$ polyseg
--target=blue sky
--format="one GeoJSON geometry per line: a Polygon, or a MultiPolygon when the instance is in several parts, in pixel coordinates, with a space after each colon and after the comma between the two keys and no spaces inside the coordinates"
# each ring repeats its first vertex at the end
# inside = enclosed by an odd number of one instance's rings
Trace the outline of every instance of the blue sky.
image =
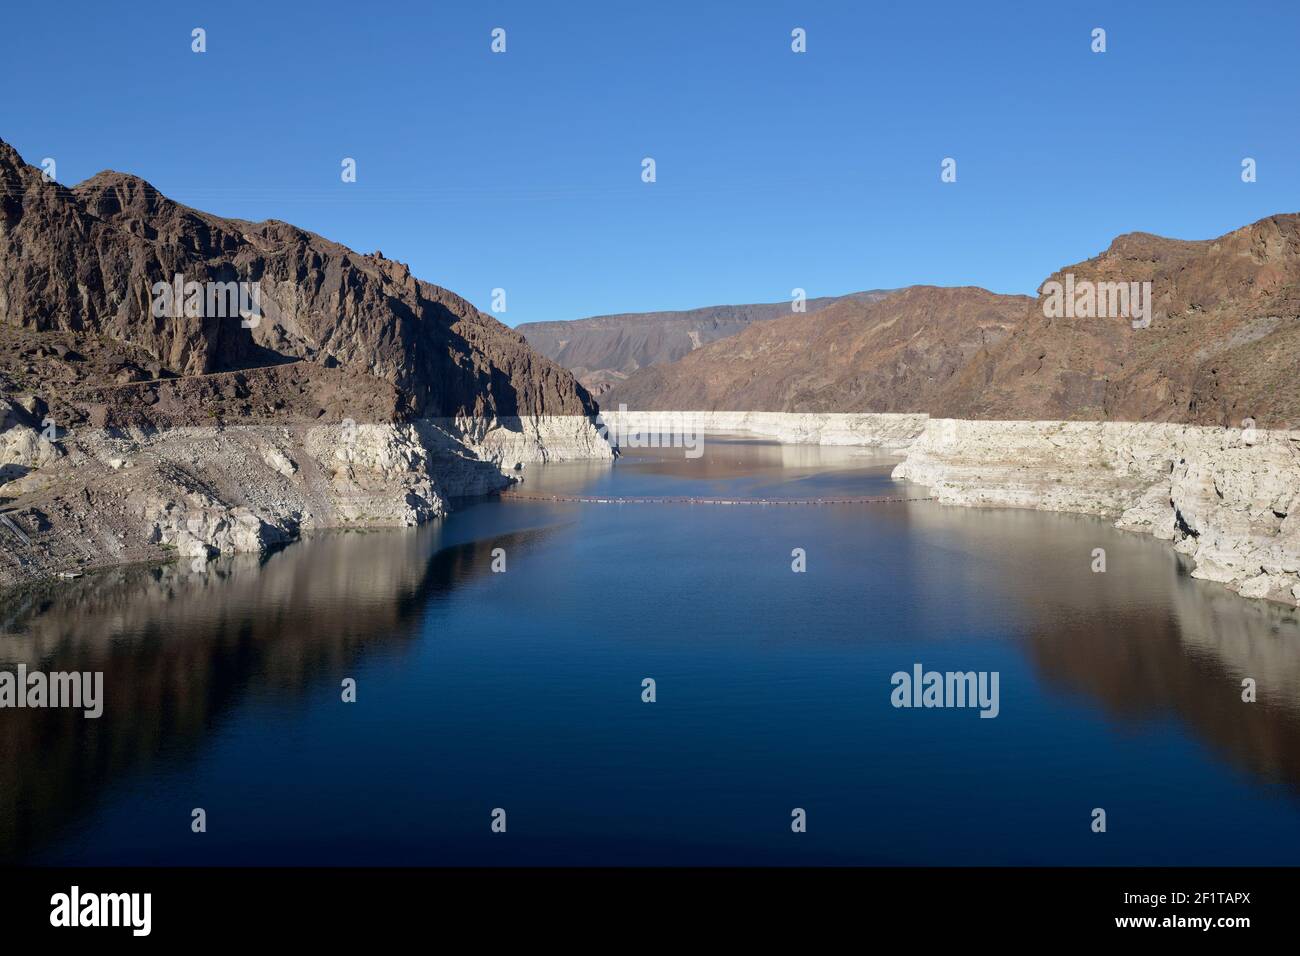
{"type": "Polygon", "coordinates": [[[788,298],[795,286],[812,296],[917,283],[981,285],[1000,292],[1031,292],[1050,271],[1100,252],[1116,234],[1137,230],[1206,239],[1273,213],[1300,211],[1300,5],[1292,0],[1177,2],[673,2],[211,2],[135,0],[123,5],[66,0],[55,5],[7,4],[0,41],[0,134],[34,164],[53,156],[62,183],[75,183],[106,167],[137,173],[177,200],[224,216],[284,219],[365,252],[377,249],[488,310],[493,287],[507,290],[506,323],[788,298]],[[1258,160],[1258,182],[1241,183],[1242,157],[1258,160]],[[791,53],[790,31],[806,28],[808,53],[791,53]],[[358,182],[340,182],[342,158],[357,159],[358,182]],[[1090,52],[1092,28],[1107,29],[1107,53],[1090,52]],[[191,52],[192,28],[207,29],[208,53],[191,52]],[[943,158],[957,159],[957,183],[939,181],[943,158]],[[506,29],[507,53],[490,52],[492,28],[506,29]],[[655,158],[658,182],[641,182],[641,160],[655,158]]]}

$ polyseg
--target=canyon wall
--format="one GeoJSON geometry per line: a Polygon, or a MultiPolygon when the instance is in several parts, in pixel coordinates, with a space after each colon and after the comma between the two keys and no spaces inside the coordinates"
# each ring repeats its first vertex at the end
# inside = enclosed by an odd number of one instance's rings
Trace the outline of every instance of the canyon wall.
{"type": "Polygon", "coordinates": [[[1021,507],[1088,514],[1112,520],[1118,528],[1153,534],[1192,558],[1194,577],[1220,582],[1244,595],[1300,605],[1300,431],[1274,431],[1187,425],[1107,422],[1008,422],[932,419],[893,475],[928,486],[941,502],[960,505],[1021,507]]]}
{"type": "Polygon", "coordinates": [[[346,527],[404,527],[445,514],[452,498],[497,491],[530,462],[613,457],[592,422],[596,404],[569,372],[532,350],[521,336],[450,291],[414,277],[408,267],[379,253],[361,253],[281,221],[250,222],[217,216],[173,202],[139,177],[105,171],[70,189],[51,181],[0,140],[0,587],[123,563],[262,551],[312,530],[346,527]],[[227,297],[247,290],[256,310],[227,297]]]}
{"type": "Polygon", "coordinates": [[[553,415],[549,416],[515,416],[495,418],[460,418],[422,421],[424,434],[429,428],[451,437],[453,444],[461,444],[481,460],[493,463],[504,471],[519,471],[527,464],[596,459],[613,460],[613,449],[601,434],[595,419],[579,415],[553,415]]]}
{"type": "Polygon", "coordinates": [[[130,428],[79,428],[49,440],[22,407],[0,397],[0,589],[67,572],[79,572],[118,564],[183,558],[206,560],[219,554],[260,553],[312,531],[343,528],[411,527],[448,513],[451,499],[490,493],[510,484],[509,474],[535,462],[614,457],[590,420],[581,416],[532,417],[525,419],[420,419],[399,423],[302,423],[130,428]]]}

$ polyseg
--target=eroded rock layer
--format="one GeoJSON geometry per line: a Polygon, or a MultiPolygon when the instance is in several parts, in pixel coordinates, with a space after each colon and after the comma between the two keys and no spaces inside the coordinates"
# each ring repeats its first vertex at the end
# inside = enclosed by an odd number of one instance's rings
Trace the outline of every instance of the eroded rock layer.
{"type": "Polygon", "coordinates": [[[417,280],[406,266],[377,254],[363,255],[285,223],[228,220],[176,204],[136,177],[104,172],[71,189],[49,181],[0,141],[0,587],[124,562],[262,551],[312,529],[412,525],[445,513],[449,499],[497,490],[529,462],[613,456],[592,422],[597,406],[570,373],[531,350],[522,337],[445,289],[417,280]],[[234,311],[221,289],[256,289],[255,311],[234,311]],[[163,294],[179,281],[203,290],[191,315],[187,292],[168,305],[163,294]]]}

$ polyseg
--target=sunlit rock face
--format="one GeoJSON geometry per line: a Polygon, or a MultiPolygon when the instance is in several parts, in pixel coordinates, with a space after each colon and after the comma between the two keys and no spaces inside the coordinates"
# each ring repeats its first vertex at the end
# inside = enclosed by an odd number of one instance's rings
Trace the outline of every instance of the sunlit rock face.
{"type": "Polygon", "coordinates": [[[71,189],[49,181],[0,141],[0,501],[10,502],[0,532],[0,587],[125,562],[263,552],[306,531],[343,527],[408,527],[442,516],[453,498],[491,493],[530,462],[613,457],[593,422],[597,406],[569,372],[533,351],[521,336],[447,290],[415,278],[407,267],[378,253],[364,255],[277,220],[255,223],[217,217],[174,203],[137,177],[106,171],[71,189]],[[173,284],[256,286],[259,315],[192,313],[185,307],[158,309],[158,292],[173,284]]]}
{"type": "Polygon", "coordinates": [[[1167,540],[1194,560],[1193,576],[1222,583],[1244,595],[1297,605],[1300,599],[1300,432],[1232,429],[1174,424],[1051,422],[995,422],[934,419],[911,447],[893,475],[926,485],[942,502],[961,505],[1022,507],[1089,514],[1113,519],[1120,528],[1148,533],[1167,540]]]}
{"type": "MultiPolygon", "coordinates": [[[[799,412],[916,412],[944,418],[985,420],[1162,422],[1283,429],[1300,428],[1300,213],[1273,215],[1213,239],[1189,241],[1136,232],[1118,237],[1098,256],[1063,268],[1045,279],[1035,297],[999,295],[976,287],[912,286],[877,299],[843,299],[818,310],[753,323],[735,334],[684,352],[676,360],[628,371],[601,392],[601,408],[799,412]],[[1143,290],[1140,321],[1136,316],[1132,288],[1143,290]],[[1062,289],[1072,290],[1068,309],[1061,310],[1062,289]]],[[[568,347],[554,352],[571,369],[591,360],[572,351],[582,333],[570,323],[568,347]]]]}

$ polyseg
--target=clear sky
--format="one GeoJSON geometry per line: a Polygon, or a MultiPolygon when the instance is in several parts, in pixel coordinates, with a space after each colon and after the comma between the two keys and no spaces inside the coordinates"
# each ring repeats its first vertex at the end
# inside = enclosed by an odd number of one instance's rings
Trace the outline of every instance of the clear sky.
{"type": "Polygon", "coordinates": [[[667,2],[339,2],[136,0],[124,4],[63,0],[53,4],[9,2],[0,21],[0,134],[34,164],[55,157],[60,181],[71,185],[106,167],[139,174],[176,200],[225,216],[289,221],[365,252],[378,249],[488,310],[494,287],[506,289],[506,323],[786,298],[798,286],[812,296],[917,283],[981,285],[999,292],[1030,292],[1052,270],[1100,252],[1116,234],[1135,230],[1206,239],[1273,213],[1300,211],[1300,4],[1297,0],[926,2],[667,2]],[[1258,182],[1241,182],[1242,158],[1257,160],[1258,182]],[[791,52],[791,30],[807,30],[807,53],[791,52]],[[642,158],[656,159],[657,183],[641,182],[642,158]],[[957,182],[939,180],[944,157],[957,160],[957,182]],[[357,183],[340,181],[345,156],[357,161],[357,183]],[[489,50],[494,27],[506,29],[506,53],[489,50]],[[207,53],[190,50],[195,26],[207,31],[207,53]],[[1091,52],[1093,28],[1106,29],[1107,52],[1091,52]]]}

